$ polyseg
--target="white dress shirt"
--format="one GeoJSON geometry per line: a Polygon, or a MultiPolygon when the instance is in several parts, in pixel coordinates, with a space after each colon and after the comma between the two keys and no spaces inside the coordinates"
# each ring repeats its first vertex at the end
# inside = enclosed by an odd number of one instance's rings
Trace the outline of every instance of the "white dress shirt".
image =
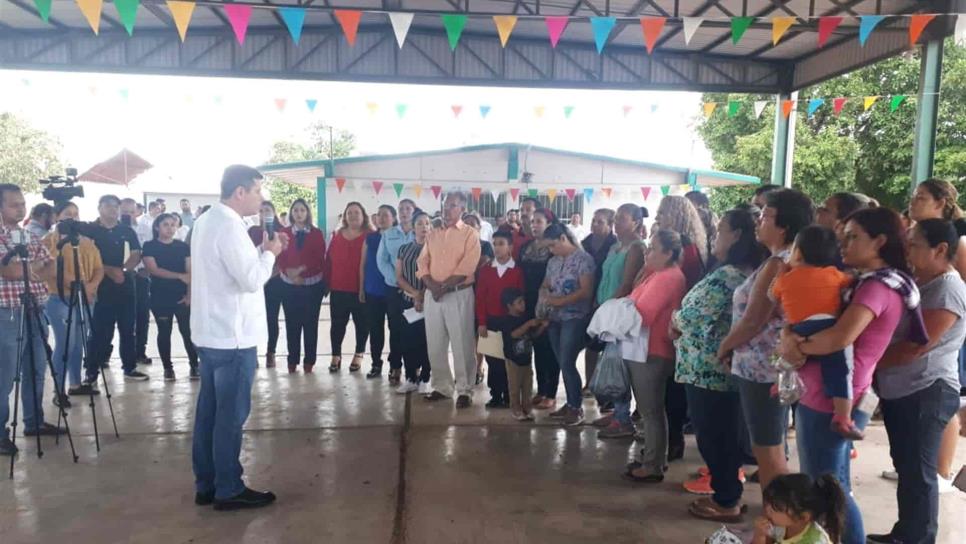
{"type": "Polygon", "coordinates": [[[494,231],[493,226],[488,222],[484,220],[481,220],[480,239],[483,241],[492,242],[492,238],[494,231]]]}
{"type": "Polygon", "coordinates": [[[191,274],[191,319],[192,339],[198,347],[221,349],[241,349],[254,347],[267,340],[267,330],[263,286],[271,278],[275,257],[271,252],[264,252],[253,245],[242,217],[226,205],[218,203],[195,221],[191,238],[192,269],[191,274]]]}

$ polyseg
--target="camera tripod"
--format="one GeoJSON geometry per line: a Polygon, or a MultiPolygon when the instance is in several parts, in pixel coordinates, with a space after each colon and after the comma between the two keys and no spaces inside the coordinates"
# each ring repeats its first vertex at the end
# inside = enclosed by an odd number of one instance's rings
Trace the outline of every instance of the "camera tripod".
{"type": "MultiPolygon", "coordinates": [[[[74,339],[75,342],[80,342],[82,358],[87,364],[99,365],[101,361],[91,361],[87,341],[90,337],[90,324],[92,320],[92,313],[84,285],[80,278],[79,245],[79,237],[70,224],[64,238],[58,242],[57,247],[61,252],[58,258],[58,296],[64,301],[61,285],[61,277],[63,253],[62,248],[69,243],[72,249],[72,254],[74,277],[71,282],[69,292],[69,299],[65,301],[68,306],[66,325],[65,345],[62,359],[65,377],[58,386],[57,395],[62,397],[66,392],[66,375],[75,317],[79,326],[80,338],[74,339]]],[[[90,385],[89,398],[95,441],[96,451],[100,452],[99,431],[96,412],[94,380],[90,385]]],[[[99,371],[113,426],[115,437],[119,436],[108,383],[103,371],[99,371]]],[[[60,429],[60,415],[56,426],[60,429]]]]}
{"type": "MultiPolygon", "coordinates": [[[[28,263],[29,252],[26,245],[22,243],[15,245],[3,260],[2,265],[6,266],[14,256],[18,257],[22,267],[23,292],[19,295],[21,302],[17,354],[17,360],[15,368],[15,392],[13,417],[11,423],[11,440],[15,447],[17,432],[17,420],[19,416],[20,391],[25,351],[29,357],[28,362],[30,370],[30,386],[33,391],[33,406],[35,415],[40,419],[36,423],[37,457],[42,458],[43,452],[39,430],[43,423],[40,413],[42,390],[38,393],[37,386],[35,341],[38,337],[42,342],[45,359],[53,377],[56,392],[62,389],[57,382],[57,374],[53,365],[51,356],[52,352],[44,332],[44,325],[41,318],[42,312],[36,298],[30,290],[30,273],[28,263]]],[[[74,464],[78,460],[65,410],[58,402],[59,417],[63,418],[66,432],[69,441],[74,464]]],[[[16,455],[11,455],[9,473],[9,477],[13,478],[16,455]]]]}

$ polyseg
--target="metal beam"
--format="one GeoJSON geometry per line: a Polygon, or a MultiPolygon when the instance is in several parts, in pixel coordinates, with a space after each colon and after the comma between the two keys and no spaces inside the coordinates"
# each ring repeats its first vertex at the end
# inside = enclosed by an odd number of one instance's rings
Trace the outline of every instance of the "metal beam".
{"type": "Polygon", "coordinates": [[[782,93],[775,96],[775,123],[773,139],[771,179],[771,184],[791,187],[794,138],[794,121],[797,115],[790,115],[786,117],[783,112],[782,104],[783,100],[791,100],[797,97],[797,93],[788,94],[782,93]]]}
{"type": "Polygon", "coordinates": [[[944,42],[941,38],[927,42],[923,48],[921,62],[917,117],[916,122],[911,179],[913,191],[917,184],[932,176],[935,156],[935,152],[939,97],[942,75],[942,66],[944,42]]]}

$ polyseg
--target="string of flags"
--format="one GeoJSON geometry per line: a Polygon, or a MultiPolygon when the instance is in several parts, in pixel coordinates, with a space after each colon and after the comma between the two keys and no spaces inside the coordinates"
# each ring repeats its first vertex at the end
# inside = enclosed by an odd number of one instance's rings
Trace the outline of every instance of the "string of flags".
{"type": "MultiPolygon", "coordinates": [[[[570,187],[559,189],[554,187],[540,188],[522,186],[511,186],[504,189],[493,190],[482,187],[471,187],[470,192],[474,201],[479,202],[484,194],[490,194],[495,200],[501,194],[506,194],[511,202],[518,202],[521,197],[536,198],[543,193],[552,202],[558,197],[565,197],[572,202],[580,195],[586,204],[590,204],[595,198],[603,197],[609,199],[623,189],[631,196],[641,195],[645,201],[654,196],[682,195],[698,187],[687,184],[655,186],[651,185],[635,186],[624,185],[612,187],[602,187],[598,185],[591,187],[570,187]],[[659,193],[652,191],[655,187],[659,188],[659,193]]],[[[387,188],[387,182],[378,180],[352,179],[337,177],[328,179],[329,183],[334,183],[338,193],[342,193],[347,187],[362,190],[369,188],[378,196],[387,188]]],[[[440,199],[443,189],[441,185],[424,186],[421,182],[393,182],[389,183],[397,199],[401,197],[408,188],[417,199],[428,189],[436,200],[440,199]]]]}
{"type": "MultiPolygon", "coordinates": [[[[519,19],[544,21],[551,46],[555,48],[572,22],[589,22],[598,54],[602,53],[617,23],[639,22],[647,52],[651,54],[669,22],[681,25],[686,46],[705,21],[730,21],[731,41],[737,45],[751,26],[760,21],[771,22],[772,43],[776,47],[798,20],[807,21],[807,26],[817,30],[817,48],[823,48],[834,33],[846,19],[858,20],[858,40],[863,47],[875,29],[888,19],[909,19],[908,36],[910,46],[915,44],[932,21],[940,17],[957,18],[955,33],[957,43],[966,45],[966,17],[953,13],[933,13],[844,16],[782,16],[767,18],[740,16],[723,18],[709,17],[653,17],[500,15],[488,16],[441,12],[438,16],[446,33],[450,48],[455,51],[469,18],[492,18],[502,47],[506,46],[519,19]]],[[[329,11],[338,22],[349,45],[354,47],[362,14],[387,16],[399,47],[403,47],[414,18],[415,13],[377,10],[358,10],[276,5],[268,4],[258,6],[221,2],[221,7],[239,44],[244,44],[253,9],[274,9],[287,28],[295,45],[299,43],[308,8],[329,11]]],[[[182,43],[186,40],[196,3],[188,0],[165,0],[182,43]]],[[[128,34],[133,35],[138,10],[143,0],[113,0],[114,5],[120,20],[128,34]]],[[[104,0],[74,0],[94,33],[98,34],[104,0]]],[[[52,9],[52,0],[33,0],[42,21],[48,22],[52,9]]],[[[159,0],[147,0],[154,5],[159,0]]]]}
{"type": "MultiPolygon", "coordinates": [[[[827,98],[817,97],[793,100],[789,99],[780,101],[779,106],[785,118],[798,111],[802,105],[808,118],[812,117],[822,108],[830,105],[835,116],[839,116],[847,104],[856,104],[856,109],[860,103],[862,112],[867,112],[880,102],[888,102],[889,112],[894,113],[906,102],[916,99],[918,95],[894,94],[896,95],[875,95],[856,97],[841,97],[827,98]]],[[[730,100],[726,102],[703,102],[703,111],[705,119],[709,119],[719,110],[719,106],[726,110],[727,117],[735,117],[741,110],[749,104],[753,106],[753,114],[756,119],[760,118],[765,108],[775,101],[767,100],[746,101],[738,100],[730,100]]],[[[922,93],[927,96],[936,95],[939,93],[922,93]]]]}

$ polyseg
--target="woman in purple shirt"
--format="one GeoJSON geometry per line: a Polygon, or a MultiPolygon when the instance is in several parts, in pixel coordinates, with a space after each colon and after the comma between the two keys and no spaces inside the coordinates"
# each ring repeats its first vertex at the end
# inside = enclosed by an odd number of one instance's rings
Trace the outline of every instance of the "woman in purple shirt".
{"type": "Polygon", "coordinates": [[[796,428],[801,472],[816,478],[826,473],[836,476],[847,495],[846,524],[843,544],[864,544],[866,540],[860,512],[851,494],[850,477],[850,456],[851,442],[831,429],[833,407],[831,399],[825,395],[822,383],[820,363],[806,360],[809,355],[823,355],[844,349],[851,344],[854,354],[854,366],[852,379],[854,406],[852,418],[861,430],[867,424],[874,406],[866,407],[863,398],[871,384],[876,365],[890,343],[894,332],[903,314],[909,312],[911,338],[923,341],[925,334],[918,305],[919,292],[909,274],[900,216],[895,212],[884,207],[859,211],[847,217],[841,251],[844,264],[860,273],[848,304],[835,326],[807,338],[783,330],[780,354],[788,361],[801,365],[799,373],[807,388],[797,408],[796,428]]]}

